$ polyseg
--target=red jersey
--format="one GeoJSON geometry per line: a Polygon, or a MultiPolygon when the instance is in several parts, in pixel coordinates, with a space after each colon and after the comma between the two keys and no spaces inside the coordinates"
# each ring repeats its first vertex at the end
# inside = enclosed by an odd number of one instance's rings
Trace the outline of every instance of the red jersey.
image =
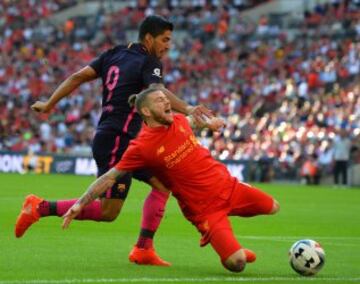
{"type": "Polygon", "coordinates": [[[226,167],[226,166],[212,158],[209,151],[199,144],[193,133],[188,121],[185,116],[177,113],[174,117],[174,122],[168,127],[162,126],[153,128],[143,125],[142,129],[136,139],[132,140],[122,158],[115,167],[119,170],[129,171],[133,171],[140,168],[147,168],[169,188],[177,199],[180,206],[184,214],[187,218],[207,212],[205,211],[215,198],[219,198],[228,199],[234,187],[238,182],[236,178],[232,177],[226,167]]]}

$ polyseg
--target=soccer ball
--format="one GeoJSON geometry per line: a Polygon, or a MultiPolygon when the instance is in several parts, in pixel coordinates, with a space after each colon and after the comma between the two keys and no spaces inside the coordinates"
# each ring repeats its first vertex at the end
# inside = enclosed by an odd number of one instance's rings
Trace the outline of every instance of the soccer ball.
{"type": "Polygon", "coordinates": [[[289,261],[292,268],[298,273],[304,276],[310,276],[314,275],[319,272],[324,265],[325,261],[325,253],[323,249],[320,244],[313,240],[307,239],[305,240],[299,240],[293,244],[289,251],[289,261]]]}

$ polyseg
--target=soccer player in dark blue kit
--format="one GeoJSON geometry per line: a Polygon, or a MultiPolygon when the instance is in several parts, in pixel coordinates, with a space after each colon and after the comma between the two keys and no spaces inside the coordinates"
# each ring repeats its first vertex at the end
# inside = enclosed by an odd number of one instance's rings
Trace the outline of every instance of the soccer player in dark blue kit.
{"type": "MultiPolygon", "coordinates": [[[[129,96],[139,92],[143,89],[153,85],[160,86],[171,102],[172,109],[184,114],[193,114],[200,122],[203,115],[211,116],[210,110],[202,106],[191,106],[179,99],[162,85],[162,65],[159,59],[165,55],[170,47],[172,36],[173,24],[161,16],[152,15],[144,19],[139,28],[139,43],[131,43],[126,46],[118,46],[106,51],[88,65],[70,76],[58,87],[46,102],[37,101],[30,107],[36,112],[49,113],[61,99],[69,95],[82,84],[98,78],[102,79],[103,90],[102,99],[102,114],[99,121],[93,143],[93,155],[98,167],[98,176],[103,175],[118,162],[128,146],[131,139],[135,138],[141,127],[142,121],[138,113],[128,103],[129,96]]],[[[140,264],[168,266],[171,264],[159,258],[153,247],[153,237],[161,221],[169,194],[154,189],[164,187],[157,179],[144,169],[127,176],[119,180],[101,196],[100,200],[96,200],[87,206],[77,218],[81,220],[112,221],[118,216],[125,200],[131,183],[132,176],[151,185],[153,189],[145,200],[140,234],[137,242],[129,256],[129,261],[140,264]]],[[[15,237],[21,237],[31,225],[46,216],[63,216],[77,200],[48,201],[34,195],[27,195],[15,227],[15,237]]]]}

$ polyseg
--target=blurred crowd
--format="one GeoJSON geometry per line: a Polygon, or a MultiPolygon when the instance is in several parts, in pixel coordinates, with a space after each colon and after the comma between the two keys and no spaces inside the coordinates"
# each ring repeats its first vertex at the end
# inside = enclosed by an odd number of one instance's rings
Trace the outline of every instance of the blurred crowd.
{"type": "Polygon", "coordinates": [[[57,12],[70,7],[77,4],[77,1],[73,0],[42,0],[38,1],[32,0],[20,0],[16,1],[8,0],[2,0],[0,6],[0,25],[13,25],[23,26],[27,25],[31,23],[37,22],[41,19],[46,18],[57,12]]]}
{"type": "Polygon", "coordinates": [[[270,17],[264,14],[256,24],[244,19],[241,13],[244,8],[264,1],[220,1],[184,1],[166,1],[168,5],[160,5],[162,1],[138,1],[139,8],[128,7],[109,14],[102,9],[91,20],[91,25],[82,25],[74,18],[59,26],[53,25],[45,18],[75,1],[44,1],[33,10],[35,1],[23,0],[20,6],[9,0],[0,6],[3,15],[0,19],[0,150],[62,153],[91,155],[91,142],[101,108],[101,83],[95,82],[84,85],[71,96],[61,101],[54,112],[49,115],[33,114],[29,107],[35,100],[48,98],[57,85],[69,75],[90,62],[92,58],[113,45],[128,42],[128,29],[136,29],[139,22],[145,15],[155,13],[167,16],[175,23],[178,38],[164,63],[166,86],[191,104],[204,104],[211,108],[215,114],[226,118],[227,126],[222,132],[214,133],[205,130],[198,133],[200,141],[209,148],[214,156],[221,160],[262,160],[265,173],[260,173],[262,180],[270,179],[274,174],[266,165],[269,159],[274,159],[278,169],[276,174],[299,175],[299,166],[311,156],[328,172],[332,164],[331,153],[332,143],[339,129],[345,129],[354,141],[360,137],[360,0],[334,0],[329,4],[320,5],[293,20],[290,29],[284,28],[270,17]],[[31,20],[25,24],[20,17],[27,17],[31,20]]]}

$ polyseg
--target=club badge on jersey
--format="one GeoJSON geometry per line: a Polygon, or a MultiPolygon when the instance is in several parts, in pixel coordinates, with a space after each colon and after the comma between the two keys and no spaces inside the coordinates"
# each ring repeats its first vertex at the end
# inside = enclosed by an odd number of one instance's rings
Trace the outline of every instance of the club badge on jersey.
{"type": "Polygon", "coordinates": [[[161,74],[161,70],[159,68],[155,68],[153,71],[153,75],[152,73],[153,76],[158,76],[156,77],[162,78],[161,74]]]}

